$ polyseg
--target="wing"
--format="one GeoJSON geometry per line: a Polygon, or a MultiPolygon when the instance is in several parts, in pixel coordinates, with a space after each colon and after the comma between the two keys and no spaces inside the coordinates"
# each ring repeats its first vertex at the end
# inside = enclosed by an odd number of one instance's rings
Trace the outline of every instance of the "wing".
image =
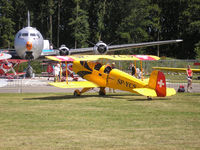
{"type": "Polygon", "coordinates": [[[68,82],[68,84],[65,82],[51,82],[48,84],[55,86],[55,87],[64,88],[90,88],[99,87],[99,86],[91,82],[87,81],[78,81],[74,82],[68,82]]]}
{"type": "Polygon", "coordinates": [[[22,64],[20,63],[28,62],[28,60],[20,59],[8,59],[8,62],[13,63],[22,64]]]}
{"type": "Polygon", "coordinates": [[[46,56],[46,58],[56,61],[62,62],[67,61],[96,61],[102,59],[106,59],[119,61],[121,60],[125,61],[126,59],[126,61],[139,60],[159,60],[160,58],[156,56],[148,55],[76,55],[74,56],[46,56]]]}
{"type": "MultiPolygon", "coordinates": [[[[177,72],[186,72],[187,68],[177,68],[163,67],[151,67],[154,69],[166,71],[177,72]]],[[[200,73],[200,69],[190,69],[194,72],[192,73],[200,73]]]]}
{"type": "MultiPolygon", "coordinates": [[[[158,45],[163,45],[165,44],[176,43],[184,41],[180,39],[176,40],[172,40],[160,41],[152,42],[136,43],[129,44],[113,45],[107,45],[101,41],[99,42],[102,42],[104,46],[106,46],[108,50],[106,51],[108,52],[113,51],[117,51],[122,50],[135,48],[146,47],[158,45]]],[[[69,50],[71,55],[76,54],[77,54],[94,53],[96,45],[98,48],[98,42],[94,47],[82,48],[75,49],[71,49],[69,50]]]]}
{"type": "Polygon", "coordinates": [[[4,53],[0,53],[0,60],[10,59],[12,56],[9,54],[4,53]]]}
{"type": "Polygon", "coordinates": [[[15,75],[20,76],[27,74],[24,72],[20,72],[22,73],[15,73],[17,74],[11,73],[7,73],[7,76],[17,76],[15,75]]]}
{"type": "Polygon", "coordinates": [[[121,50],[135,48],[146,47],[158,45],[161,45],[173,43],[182,42],[182,40],[178,39],[180,40],[171,40],[163,41],[149,42],[139,43],[131,44],[127,44],[117,45],[109,46],[109,50],[112,51],[121,50]]]}

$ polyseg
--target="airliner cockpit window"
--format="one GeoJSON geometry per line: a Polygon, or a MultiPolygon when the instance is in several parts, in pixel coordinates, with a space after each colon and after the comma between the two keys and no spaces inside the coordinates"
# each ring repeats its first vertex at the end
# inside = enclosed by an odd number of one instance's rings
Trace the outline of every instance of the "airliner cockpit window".
{"type": "Polygon", "coordinates": [[[24,36],[28,36],[28,33],[22,33],[23,38],[24,36]]]}
{"type": "Polygon", "coordinates": [[[34,36],[35,38],[36,34],[34,33],[30,33],[30,36],[34,36]]]}
{"type": "Polygon", "coordinates": [[[40,38],[40,36],[41,35],[37,34],[37,37],[40,38]]]}
{"type": "Polygon", "coordinates": [[[21,33],[19,33],[18,38],[21,38],[21,33]]]}

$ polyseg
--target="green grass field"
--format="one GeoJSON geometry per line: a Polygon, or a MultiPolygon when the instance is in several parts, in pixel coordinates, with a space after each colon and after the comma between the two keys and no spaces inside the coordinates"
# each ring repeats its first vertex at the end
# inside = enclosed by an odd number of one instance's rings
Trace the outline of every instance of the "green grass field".
{"type": "Polygon", "coordinates": [[[56,94],[0,94],[0,150],[20,150],[24,149],[28,150],[32,149],[37,150],[53,150],[70,149],[74,150],[85,149],[110,149],[114,150],[119,149],[130,149],[145,150],[149,149],[156,150],[167,150],[172,149],[176,150],[191,149],[200,149],[200,93],[193,94],[189,93],[182,93],[169,98],[156,98],[151,101],[147,101],[145,97],[126,93],[111,94],[101,98],[97,95],[86,95],[76,98],[68,94],[56,94]]]}

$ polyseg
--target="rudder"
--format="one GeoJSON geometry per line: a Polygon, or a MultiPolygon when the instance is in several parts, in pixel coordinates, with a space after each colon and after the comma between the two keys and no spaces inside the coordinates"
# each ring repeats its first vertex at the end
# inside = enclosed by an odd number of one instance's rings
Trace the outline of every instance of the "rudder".
{"type": "Polygon", "coordinates": [[[158,97],[165,97],[166,95],[166,84],[165,75],[160,71],[155,70],[151,73],[148,85],[148,87],[155,90],[158,97]]]}

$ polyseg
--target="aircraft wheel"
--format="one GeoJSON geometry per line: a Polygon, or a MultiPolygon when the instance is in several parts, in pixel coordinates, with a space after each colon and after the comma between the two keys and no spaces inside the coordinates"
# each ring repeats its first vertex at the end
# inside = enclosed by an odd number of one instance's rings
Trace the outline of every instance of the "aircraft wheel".
{"type": "Polygon", "coordinates": [[[152,100],[152,97],[148,96],[147,97],[148,100],[152,100]]]}
{"type": "Polygon", "coordinates": [[[99,93],[100,97],[101,96],[107,95],[106,94],[105,90],[100,90],[99,93]]]}
{"type": "Polygon", "coordinates": [[[80,94],[81,94],[79,90],[75,90],[74,92],[74,96],[80,96],[80,94]]]}
{"type": "Polygon", "coordinates": [[[33,75],[33,68],[30,66],[29,66],[26,71],[26,77],[32,77],[33,75]]]}

